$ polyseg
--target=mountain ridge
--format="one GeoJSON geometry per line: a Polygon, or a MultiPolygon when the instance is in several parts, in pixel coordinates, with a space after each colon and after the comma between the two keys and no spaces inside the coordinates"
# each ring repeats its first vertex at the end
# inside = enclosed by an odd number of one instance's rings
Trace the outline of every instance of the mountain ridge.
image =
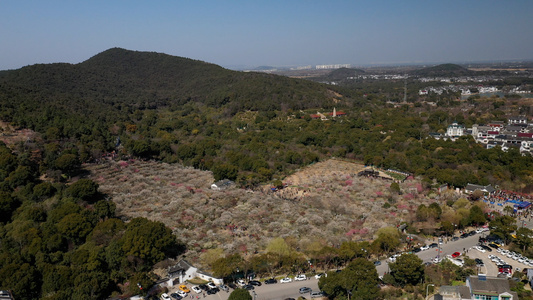
{"type": "MultiPolygon", "coordinates": [[[[92,114],[98,118],[111,120],[124,112],[129,114],[137,110],[166,108],[180,106],[190,102],[197,102],[208,107],[224,108],[229,116],[244,110],[260,110],[303,109],[321,107],[341,106],[330,92],[332,87],[310,81],[256,72],[242,72],[229,70],[217,65],[201,61],[154,52],[133,51],[120,48],[111,48],[95,55],[78,64],[59,63],[47,64],[37,64],[0,73],[0,105],[10,111],[19,111],[21,103],[33,111],[42,111],[44,103],[52,109],[82,115],[92,114]]],[[[25,119],[32,129],[38,129],[33,120],[25,119]]],[[[11,118],[12,114],[0,114],[0,118],[11,118]]],[[[58,112],[50,111],[51,115],[57,116],[58,112]]],[[[27,114],[28,110],[20,113],[27,114]]]]}
{"type": "Polygon", "coordinates": [[[412,72],[413,75],[424,76],[470,76],[475,74],[475,72],[468,69],[459,65],[455,64],[447,63],[449,64],[441,64],[434,66],[420,69],[412,72]]]}

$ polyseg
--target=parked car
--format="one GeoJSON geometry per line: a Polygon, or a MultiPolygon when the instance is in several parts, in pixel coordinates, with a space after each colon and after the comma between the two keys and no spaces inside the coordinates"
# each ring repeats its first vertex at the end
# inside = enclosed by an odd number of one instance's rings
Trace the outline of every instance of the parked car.
{"type": "Polygon", "coordinates": [[[429,246],[429,248],[437,248],[438,246],[438,244],[436,243],[431,243],[429,246]]]}
{"type": "Polygon", "coordinates": [[[381,265],[381,261],[377,260],[379,261],[374,261],[374,265],[377,266],[381,265]]]}
{"type": "Polygon", "coordinates": [[[299,293],[301,294],[308,293],[312,291],[312,289],[308,287],[303,287],[299,289],[299,293]]]}
{"type": "Polygon", "coordinates": [[[282,279],[281,278],[280,283],[287,283],[292,282],[292,279],[288,277],[286,277],[282,279]]]}
{"type": "Polygon", "coordinates": [[[253,281],[249,281],[249,284],[256,286],[260,286],[262,285],[261,282],[260,282],[256,280],[251,280],[253,281]]]}
{"type": "Polygon", "coordinates": [[[315,291],[311,292],[311,298],[316,298],[323,297],[324,295],[324,293],[320,291],[315,291]]]}
{"type": "Polygon", "coordinates": [[[246,285],[242,287],[245,289],[248,290],[254,290],[254,286],[249,284],[246,285]]]}
{"type": "Polygon", "coordinates": [[[179,300],[184,299],[176,293],[172,293],[170,294],[171,298],[172,298],[176,300],[179,300]]]}
{"type": "Polygon", "coordinates": [[[326,274],[323,273],[320,273],[315,275],[315,279],[319,279],[326,274]]]}
{"type": "Polygon", "coordinates": [[[189,293],[190,291],[187,287],[186,285],[179,285],[179,286],[178,288],[182,291],[186,293],[189,293]]]}
{"type": "Polygon", "coordinates": [[[227,292],[229,291],[229,287],[226,285],[222,284],[218,286],[220,290],[226,291],[227,292]]]}
{"type": "Polygon", "coordinates": [[[209,290],[208,289],[207,285],[203,284],[198,285],[199,288],[205,291],[209,290]]]}
{"type": "Polygon", "coordinates": [[[237,281],[237,285],[242,286],[240,287],[244,287],[246,284],[246,282],[244,280],[241,279],[237,281]]]}
{"type": "Polygon", "coordinates": [[[484,253],[487,251],[484,249],[480,246],[474,246],[473,248],[483,253],[484,253]]]}
{"type": "Polygon", "coordinates": [[[207,285],[207,287],[211,289],[216,288],[216,286],[213,282],[209,282],[205,285],[207,285]]]}
{"type": "Polygon", "coordinates": [[[181,297],[187,297],[187,293],[181,290],[178,290],[176,293],[181,297]]]}
{"type": "Polygon", "coordinates": [[[430,247],[429,245],[425,245],[420,248],[422,251],[428,250],[430,247]]]}
{"type": "Polygon", "coordinates": [[[481,245],[480,247],[481,247],[487,251],[490,252],[492,252],[492,249],[489,247],[485,245],[481,245]]]}
{"type": "Polygon", "coordinates": [[[161,294],[160,298],[162,299],[160,300],[171,300],[170,296],[166,293],[162,293],[164,294],[161,294]]]}
{"type": "Polygon", "coordinates": [[[305,274],[299,274],[301,275],[297,275],[294,279],[296,281],[300,281],[307,280],[307,278],[305,274]]]}
{"type": "Polygon", "coordinates": [[[483,261],[481,259],[477,258],[475,258],[475,261],[477,265],[482,266],[484,265],[483,261]]]}
{"type": "Polygon", "coordinates": [[[459,267],[463,267],[464,265],[464,261],[461,259],[453,259],[451,260],[452,262],[453,263],[459,266],[459,267]]]}
{"type": "Polygon", "coordinates": [[[202,288],[201,290],[198,286],[193,286],[192,285],[191,290],[197,293],[201,293],[202,292],[202,288]]]}
{"type": "Polygon", "coordinates": [[[452,241],[456,241],[459,240],[459,237],[455,236],[452,238],[452,241]]]}
{"type": "Polygon", "coordinates": [[[228,283],[228,286],[233,289],[237,289],[239,287],[234,283],[228,283]]]}
{"type": "Polygon", "coordinates": [[[412,250],[414,251],[412,252],[417,253],[421,251],[421,248],[416,248],[412,250]]]}
{"type": "Polygon", "coordinates": [[[277,283],[277,280],[273,278],[272,278],[265,280],[264,283],[267,284],[273,284],[277,283]]]}
{"type": "Polygon", "coordinates": [[[455,258],[461,255],[461,253],[459,252],[454,252],[452,255],[453,258],[455,258]]]}
{"type": "Polygon", "coordinates": [[[208,289],[207,292],[208,295],[212,295],[215,294],[219,291],[218,288],[210,288],[212,289],[208,289]]]}

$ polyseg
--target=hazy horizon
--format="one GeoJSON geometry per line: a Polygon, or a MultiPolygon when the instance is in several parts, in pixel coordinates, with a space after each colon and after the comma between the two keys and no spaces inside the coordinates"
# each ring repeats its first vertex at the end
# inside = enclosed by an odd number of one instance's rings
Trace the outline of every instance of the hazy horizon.
{"type": "Polygon", "coordinates": [[[1,21],[0,70],[14,69],[38,63],[78,63],[110,48],[119,47],[131,50],[160,52],[204,61],[230,68],[251,68],[261,66],[296,66],[326,64],[349,64],[353,66],[421,64],[533,60],[533,20],[529,15],[533,8],[533,1],[451,1],[441,2],[384,0],[367,3],[356,1],[287,1],[171,2],[149,3],[141,1],[107,1],[73,2],[59,1],[37,2],[23,1],[2,2],[0,12],[1,21]]]}

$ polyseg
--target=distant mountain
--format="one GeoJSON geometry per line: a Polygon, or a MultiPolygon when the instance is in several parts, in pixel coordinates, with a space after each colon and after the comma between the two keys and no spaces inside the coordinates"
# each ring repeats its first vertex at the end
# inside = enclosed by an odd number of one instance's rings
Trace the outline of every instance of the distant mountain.
{"type": "Polygon", "coordinates": [[[470,76],[476,74],[475,72],[461,66],[454,64],[443,64],[435,66],[412,71],[412,75],[422,76],[429,77],[449,77],[466,76],[470,76]]]}
{"type": "Polygon", "coordinates": [[[310,77],[307,79],[312,80],[318,82],[333,82],[342,83],[342,82],[347,80],[348,77],[352,77],[366,73],[364,70],[352,68],[340,68],[331,71],[328,73],[323,73],[316,77],[310,77]]]}
{"type": "Polygon", "coordinates": [[[276,67],[268,66],[260,66],[255,68],[252,70],[262,71],[266,70],[270,70],[277,69],[276,67]]]}
{"type": "Polygon", "coordinates": [[[176,107],[189,102],[198,102],[211,107],[224,108],[230,115],[242,110],[280,110],[282,106],[286,108],[301,109],[320,107],[331,107],[333,103],[332,94],[328,91],[331,87],[309,81],[262,73],[231,71],[216,65],[196,60],[168,55],[160,53],[132,51],[118,48],[112,48],[76,65],[61,63],[32,65],[20,69],[0,72],[0,118],[9,119],[20,117],[31,123],[32,127],[39,127],[37,122],[44,126],[47,120],[38,121],[30,118],[33,113],[36,118],[42,119],[43,111],[47,110],[45,119],[53,119],[57,117],[89,116],[100,120],[111,121],[138,110],[176,107]]]}
{"type": "Polygon", "coordinates": [[[339,81],[344,80],[348,77],[352,77],[358,75],[364,74],[365,72],[364,70],[351,68],[340,68],[330,72],[329,74],[325,76],[325,79],[332,81],[339,81]]]}

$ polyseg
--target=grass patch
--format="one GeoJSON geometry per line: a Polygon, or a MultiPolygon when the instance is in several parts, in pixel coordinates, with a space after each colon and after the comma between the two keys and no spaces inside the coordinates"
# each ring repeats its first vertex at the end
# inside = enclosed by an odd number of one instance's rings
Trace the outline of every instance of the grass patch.
{"type": "Polygon", "coordinates": [[[452,281],[452,284],[450,285],[455,286],[462,286],[466,284],[464,281],[452,281]]]}

